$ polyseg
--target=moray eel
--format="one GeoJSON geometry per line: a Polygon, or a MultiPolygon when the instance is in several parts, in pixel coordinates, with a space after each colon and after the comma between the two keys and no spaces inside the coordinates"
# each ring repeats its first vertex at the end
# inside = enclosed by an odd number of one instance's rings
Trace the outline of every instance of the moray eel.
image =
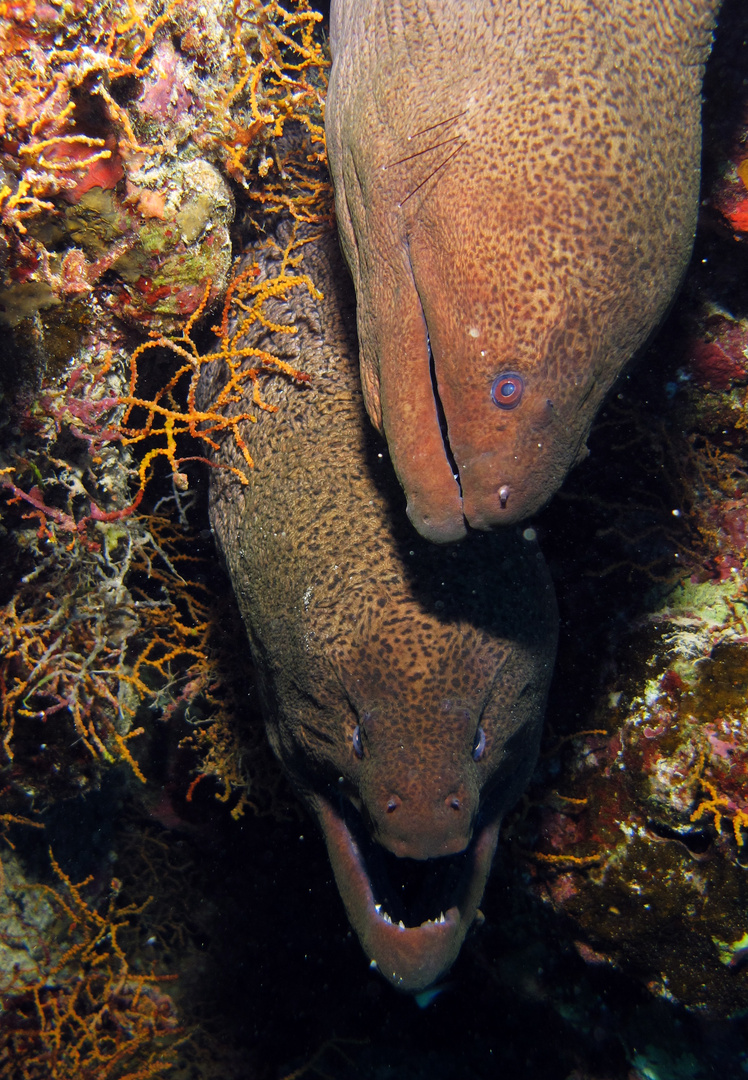
{"type": "MultiPolygon", "coordinates": [[[[551,580],[536,541],[517,529],[477,535],[453,547],[430,545],[410,527],[386,447],[366,419],[359,380],[353,296],[333,229],[305,246],[302,267],[324,294],[323,300],[297,293],[268,311],[273,322],[298,325],[296,336],[276,334],[269,346],[263,326],[245,344],[278,351],[312,378],[303,388],[275,378],[262,391],[276,413],[262,412],[243,434],[255,462],[246,488],[218,469],[211,476],[211,521],[235,588],[259,677],[267,731],[274,750],[321,827],[341,897],[367,956],[395,986],[414,993],[431,985],[453,963],[477,911],[492,860],[501,816],[519,795],[534,764],[547,689],[555,657],[557,616],[551,580]]],[[[242,460],[233,441],[226,441],[216,461],[241,466],[242,460]]],[[[221,381],[201,384],[201,402],[210,401],[221,381]]],[[[271,253],[249,254],[267,271],[271,253]]]]}
{"type": "Polygon", "coordinates": [[[469,527],[484,530],[524,520],[540,509],[586,452],[586,438],[601,400],[622,368],[663,317],[688,262],[695,228],[699,185],[701,83],[720,0],[331,0],[332,68],[325,119],[340,238],[356,289],[362,379],[367,409],[376,428],[385,435],[413,524],[423,536],[437,542],[459,540],[469,527]]]}

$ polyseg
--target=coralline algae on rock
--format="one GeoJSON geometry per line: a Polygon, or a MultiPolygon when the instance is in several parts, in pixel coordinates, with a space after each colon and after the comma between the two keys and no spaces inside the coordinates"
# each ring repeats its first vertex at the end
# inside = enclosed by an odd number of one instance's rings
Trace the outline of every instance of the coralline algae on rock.
{"type": "Polygon", "coordinates": [[[165,334],[174,333],[204,301],[207,281],[211,282],[207,302],[208,308],[226,290],[232,255],[229,227],[234,217],[234,201],[228,186],[216,169],[206,161],[198,158],[134,170],[128,177],[125,203],[133,213],[129,233],[137,238],[112,267],[119,279],[106,301],[115,313],[145,329],[165,334]]]}
{"type": "Polygon", "coordinates": [[[30,0],[0,13],[0,47],[5,61],[0,76],[0,135],[4,141],[0,174],[0,320],[10,326],[93,288],[121,315],[145,331],[178,332],[200,305],[208,278],[212,284],[205,312],[226,287],[230,256],[228,230],[234,211],[228,177],[257,210],[253,222],[260,227],[265,213],[289,212],[311,219],[323,212],[319,194],[327,186],[319,171],[324,149],[322,110],[327,59],[313,32],[322,17],[301,0],[289,4],[220,0],[202,5],[190,0],[164,7],[157,1],[82,4],[68,10],[30,0]],[[288,123],[302,125],[312,146],[291,161],[277,147],[288,123]]]}
{"type": "Polygon", "coordinates": [[[744,864],[744,827],[748,822],[748,743],[744,729],[746,691],[748,687],[748,645],[718,645],[709,656],[672,663],[669,623],[659,627],[660,652],[651,652],[654,668],[633,681],[597,709],[594,722],[601,734],[578,736],[554,786],[557,796],[550,796],[537,821],[537,861],[532,870],[536,891],[577,925],[582,957],[598,962],[611,961],[645,981],[653,991],[694,1008],[731,1016],[748,1007],[748,973],[736,946],[725,963],[725,942],[739,942],[747,931],[748,881],[744,864]]]}

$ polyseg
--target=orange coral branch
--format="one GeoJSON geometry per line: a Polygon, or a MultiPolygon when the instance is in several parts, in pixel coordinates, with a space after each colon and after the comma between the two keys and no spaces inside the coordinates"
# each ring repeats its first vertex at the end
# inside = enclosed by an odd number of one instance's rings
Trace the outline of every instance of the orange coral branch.
{"type": "Polygon", "coordinates": [[[174,975],[133,974],[119,937],[142,912],[146,904],[117,907],[118,888],[114,888],[103,912],[85,901],[81,892],[91,879],[74,885],[50,853],[51,863],[59,884],[56,888],[46,885],[28,886],[29,891],[41,892],[68,923],[67,936],[69,945],[54,962],[48,961],[39,979],[24,988],[14,986],[14,975],[6,976],[2,987],[5,1023],[0,1028],[0,1063],[22,1065],[24,1080],[114,1080],[144,1080],[161,1075],[173,1065],[175,1051],[181,1038],[172,1001],[157,989],[159,983],[173,981],[174,975]]]}

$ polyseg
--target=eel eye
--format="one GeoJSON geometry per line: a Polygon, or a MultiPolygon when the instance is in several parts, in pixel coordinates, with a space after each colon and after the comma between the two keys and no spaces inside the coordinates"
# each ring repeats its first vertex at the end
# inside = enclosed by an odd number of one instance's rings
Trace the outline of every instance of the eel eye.
{"type": "Polygon", "coordinates": [[[494,404],[502,409],[509,410],[515,408],[519,403],[522,397],[524,388],[524,379],[516,372],[505,372],[496,377],[492,385],[491,394],[494,404]]]}
{"type": "Polygon", "coordinates": [[[483,755],[486,743],[486,737],[484,728],[480,726],[477,730],[474,745],[472,751],[473,760],[478,761],[483,755]]]}
{"type": "Polygon", "coordinates": [[[355,754],[359,759],[363,757],[363,749],[361,735],[360,725],[356,725],[353,732],[352,739],[353,750],[355,754]]]}

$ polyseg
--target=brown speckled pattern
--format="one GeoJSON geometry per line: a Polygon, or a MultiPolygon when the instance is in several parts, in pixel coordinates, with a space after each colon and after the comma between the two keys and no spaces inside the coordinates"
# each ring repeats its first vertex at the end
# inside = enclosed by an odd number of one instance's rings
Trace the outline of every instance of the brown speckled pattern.
{"type": "Polygon", "coordinates": [[[333,65],[326,121],[340,232],[357,291],[363,386],[370,416],[386,436],[415,527],[429,538],[446,541],[464,534],[466,520],[479,530],[522,520],[539,509],[582,455],[594,413],[618,372],[662,317],[688,261],[695,225],[699,180],[701,82],[718,0],[332,0],[333,65]],[[502,412],[491,402],[491,382],[503,371],[519,372],[526,381],[518,408],[502,412]],[[459,485],[444,450],[429,370],[429,340],[459,485]],[[503,486],[510,491],[503,507],[498,492],[503,486]]]}
{"type": "MultiPolygon", "coordinates": [[[[263,391],[281,410],[263,414],[244,433],[257,464],[245,489],[223,471],[211,475],[211,511],[215,532],[230,572],[261,678],[270,740],[303,795],[314,809],[316,794],[346,793],[361,807],[375,837],[397,854],[423,858],[462,850],[469,839],[481,792],[495,791],[491,807],[498,814],[518,795],[533,765],[555,650],[556,614],[552,586],[538,546],[513,529],[494,535],[478,535],[455,547],[437,547],[424,541],[406,521],[400,490],[383,444],[366,420],[358,376],[352,296],[334,234],[305,247],[304,267],[325,294],[322,302],[297,292],[290,305],[276,304],[272,318],[300,324],[299,335],[273,340],[272,347],[291,348],[290,360],[312,376],[309,386],[297,387],[275,377],[263,391]],[[477,764],[471,754],[479,722],[486,730],[486,752],[477,764]],[[361,729],[364,757],[356,757],[351,739],[357,723],[361,729]]],[[[220,459],[241,465],[234,443],[226,442],[220,459]]]]}

